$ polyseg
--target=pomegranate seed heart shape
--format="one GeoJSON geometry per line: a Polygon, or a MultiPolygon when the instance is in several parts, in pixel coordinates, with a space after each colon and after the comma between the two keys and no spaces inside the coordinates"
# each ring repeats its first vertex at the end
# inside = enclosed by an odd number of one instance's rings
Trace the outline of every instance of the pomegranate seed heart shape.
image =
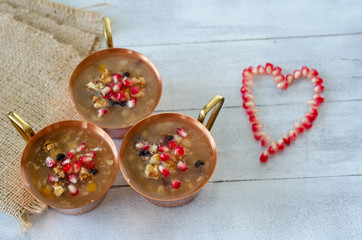
{"type": "Polygon", "coordinates": [[[324,92],[323,79],[318,76],[320,74],[314,69],[310,69],[304,65],[300,70],[296,70],[291,74],[284,76],[281,68],[270,63],[266,63],[265,67],[261,65],[255,68],[251,66],[248,68],[243,70],[242,77],[243,77],[241,91],[243,102],[243,106],[245,109],[247,115],[249,115],[249,121],[252,125],[252,130],[254,133],[254,138],[259,141],[261,141],[261,146],[269,148],[263,152],[260,157],[260,162],[266,163],[270,155],[283,151],[288,146],[297,139],[297,135],[302,134],[306,130],[310,129],[318,115],[318,109],[324,101],[324,97],[320,93],[324,92]],[[300,123],[295,121],[293,129],[289,130],[287,134],[283,134],[280,139],[273,141],[269,135],[263,131],[263,126],[257,116],[258,109],[256,107],[251,89],[254,85],[253,78],[257,75],[272,75],[277,88],[285,91],[293,82],[295,80],[302,78],[310,79],[313,84],[315,85],[313,90],[314,92],[312,99],[307,102],[310,105],[309,112],[302,117],[300,123]]]}

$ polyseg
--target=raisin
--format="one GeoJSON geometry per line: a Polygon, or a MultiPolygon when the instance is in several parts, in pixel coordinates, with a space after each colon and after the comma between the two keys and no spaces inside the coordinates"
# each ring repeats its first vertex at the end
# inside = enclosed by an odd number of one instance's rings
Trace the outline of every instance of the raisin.
{"type": "Polygon", "coordinates": [[[65,160],[66,156],[64,153],[59,153],[58,155],[57,153],[56,160],[61,162],[65,160]]]}
{"type": "Polygon", "coordinates": [[[89,172],[93,175],[96,175],[98,173],[98,169],[93,169],[89,172]]]}
{"type": "Polygon", "coordinates": [[[150,151],[140,151],[139,154],[140,157],[146,157],[151,155],[150,151]]]}
{"type": "Polygon", "coordinates": [[[165,139],[167,142],[171,141],[174,137],[171,135],[167,135],[165,139]]]}
{"type": "Polygon", "coordinates": [[[205,163],[203,161],[199,160],[198,159],[195,163],[195,167],[199,168],[200,167],[204,165],[205,163]]]}
{"type": "Polygon", "coordinates": [[[114,101],[113,100],[110,104],[113,106],[118,104],[118,102],[114,101]]]}
{"type": "Polygon", "coordinates": [[[130,76],[129,72],[126,72],[122,75],[128,77],[130,76]]]}
{"type": "Polygon", "coordinates": [[[125,107],[127,103],[124,101],[125,102],[120,102],[119,105],[124,107],[124,105],[125,107]]]}

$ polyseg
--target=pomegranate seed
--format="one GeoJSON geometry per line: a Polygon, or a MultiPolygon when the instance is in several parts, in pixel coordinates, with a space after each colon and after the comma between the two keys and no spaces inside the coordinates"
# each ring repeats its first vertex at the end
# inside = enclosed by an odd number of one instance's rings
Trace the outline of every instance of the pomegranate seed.
{"type": "Polygon", "coordinates": [[[82,163],[79,161],[75,161],[73,164],[73,172],[74,174],[78,174],[82,166],[82,163]]]}
{"type": "Polygon", "coordinates": [[[134,95],[138,94],[140,91],[140,89],[136,86],[132,86],[131,89],[131,94],[134,95]]]}
{"type": "MultiPolygon", "coordinates": [[[[115,84],[116,83],[111,82],[113,83],[108,84],[108,88],[109,86],[112,90],[113,89],[113,88],[115,84]]],[[[110,91],[112,92],[114,91],[110,91]]]]}
{"type": "Polygon", "coordinates": [[[112,92],[109,97],[109,101],[110,100],[114,102],[117,101],[117,93],[112,92]]]}
{"type": "Polygon", "coordinates": [[[170,175],[170,171],[168,169],[161,165],[159,165],[159,169],[161,173],[164,177],[168,177],[170,175]]]}
{"type": "Polygon", "coordinates": [[[87,144],[85,142],[81,142],[79,146],[77,148],[77,152],[84,153],[87,148],[87,144]]]}
{"type": "Polygon", "coordinates": [[[128,78],[122,82],[123,87],[128,88],[132,86],[133,85],[134,85],[133,81],[130,79],[128,78]]]}
{"type": "Polygon", "coordinates": [[[187,132],[182,128],[177,128],[177,130],[176,130],[178,135],[182,137],[186,137],[187,136],[187,132]]]}
{"type": "Polygon", "coordinates": [[[179,155],[180,156],[184,155],[185,152],[183,147],[180,145],[178,145],[175,149],[174,151],[175,155],[179,155]]]}
{"type": "Polygon", "coordinates": [[[79,158],[79,161],[83,164],[87,164],[93,160],[92,157],[88,156],[84,156],[86,155],[82,156],[79,158]]]}
{"type": "Polygon", "coordinates": [[[79,192],[79,191],[73,184],[69,184],[71,185],[68,185],[68,187],[70,194],[74,196],[78,194],[79,192]]]}
{"type": "Polygon", "coordinates": [[[300,70],[296,70],[293,72],[293,76],[295,79],[299,79],[300,78],[302,73],[301,72],[300,70]]]}
{"type": "Polygon", "coordinates": [[[275,142],[272,142],[269,147],[268,150],[269,154],[273,154],[277,152],[277,147],[275,142]]]}
{"type": "Polygon", "coordinates": [[[266,136],[266,133],[264,132],[255,132],[254,134],[254,138],[257,140],[259,140],[266,136]]]}
{"type": "Polygon", "coordinates": [[[85,156],[91,157],[93,160],[95,158],[96,154],[96,152],[95,151],[91,151],[85,154],[85,156]]]}
{"type": "Polygon", "coordinates": [[[251,92],[250,88],[249,88],[246,86],[242,86],[240,91],[242,94],[247,93],[251,94],[251,92]]]}
{"type": "Polygon", "coordinates": [[[277,84],[277,88],[282,90],[287,89],[288,85],[289,84],[285,81],[283,81],[277,84]]]}
{"type": "Polygon", "coordinates": [[[245,101],[253,101],[254,100],[254,96],[248,93],[246,93],[242,95],[242,99],[245,101]]]}
{"type": "Polygon", "coordinates": [[[258,71],[257,72],[257,68],[252,67],[254,66],[249,66],[248,70],[254,75],[257,75],[258,71]]]}
{"type": "Polygon", "coordinates": [[[310,79],[314,79],[313,78],[318,76],[319,73],[318,73],[316,69],[311,69],[308,75],[309,80],[310,79]]]}
{"type": "Polygon", "coordinates": [[[71,163],[72,161],[72,160],[68,158],[69,159],[64,159],[66,160],[62,161],[61,165],[63,166],[68,163],[71,163]]]}
{"type": "Polygon", "coordinates": [[[136,148],[143,151],[147,151],[150,147],[149,143],[144,141],[143,141],[141,142],[140,142],[136,144],[136,148]]]}
{"type": "Polygon", "coordinates": [[[69,174],[71,175],[67,175],[69,176],[67,177],[69,182],[73,183],[74,184],[78,183],[77,182],[77,176],[73,174],[69,174]]]}
{"type": "Polygon", "coordinates": [[[126,98],[124,92],[121,91],[121,93],[120,91],[117,95],[117,100],[118,102],[122,102],[126,101],[126,98]]]}
{"type": "Polygon", "coordinates": [[[127,104],[128,108],[132,108],[136,105],[137,99],[135,98],[131,98],[131,99],[127,101],[127,104]]]}
{"type": "Polygon", "coordinates": [[[266,74],[271,74],[273,70],[274,67],[273,66],[271,63],[266,63],[265,70],[266,74]]]}
{"type": "Polygon", "coordinates": [[[246,110],[246,114],[250,116],[253,115],[255,115],[258,111],[258,109],[254,107],[252,107],[247,109],[246,110]]]}
{"type": "Polygon", "coordinates": [[[297,133],[293,130],[289,130],[288,135],[288,137],[291,141],[295,141],[297,138],[297,133]]]}
{"type": "Polygon", "coordinates": [[[180,187],[181,183],[181,181],[177,179],[176,179],[172,181],[172,187],[176,189],[178,189],[180,187]]]}
{"type": "Polygon", "coordinates": [[[253,76],[252,71],[251,73],[248,69],[244,69],[242,74],[243,78],[251,80],[253,79],[253,76]]]}
{"type": "Polygon", "coordinates": [[[259,123],[259,118],[257,116],[253,115],[252,115],[250,116],[249,117],[249,121],[251,124],[255,123],[259,123]]]}
{"type": "Polygon", "coordinates": [[[115,84],[112,89],[114,93],[118,93],[121,89],[122,91],[122,84],[119,82],[115,84]]]}
{"type": "Polygon", "coordinates": [[[265,71],[265,68],[261,65],[260,64],[257,68],[259,76],[260,75],[264,75],[265,71]]]}
{"type": "Polygon", "coordinates": [[[301,70],[301,72],[303,76],[307,76],[309,73],[309,68],[305,66],[303,66],[301,70]]]}
{"type": "Polygon", "coordinates": [[[294,125],[294,127],[297,133],[299,134],[303,133],[304,129],[302,125],[297,122],[295,122],[294,125]]]}
{"type": "Polygon", "coordinates": [[[101,92],[103,95],[107,95],[111,93],[112,92],[112,88],[108,86],[104,87],[101,91],[101,92]]]}
{"type": "Polygon", "coordinates": [[[117,83],[121,81],[122,79],[122,75],[118,73],[114,73],[112,77],[115,84],[116,83],[117,83]]]}
{"type": "Polygon", "coordinates": [[[262,136],[261,142],[261,146],[265,147],[266,146],[268,145],[271,140],[271,137],[267,135],[263,137],[262,136]]]}
{"type": "Polygon", "coordinates": [[[170,151],[169,148],[163,145],[159,145],[158,148],[159,151],[162,152],[169,152],[170,151]]]}
{"type": "Polygon", "coordinates": [[[305,114],[305,118],[309,119],[307,120],[312,123],[316,118],[316,116],[309,113],[310,114],[305,114]]]}
{"type": "Polygon", "coordinates": [[[250,88],[254,87],[254,83],[253,80],[247,79],[246,78],[242,80],[242,84],[245,86],[249,87],[250,88]]]}
{"type": "Polygon", "coordinates": [[[312,126],[312,124],[307,118],[303,117],[301,119],[301,123],[304,128],[306,129],[310,129],[312,126]]]}
{"type": "Polygon", "coordinates": [[[318,94],[314,94],[313,97],[313,99],[319,104],[320,104],[324,102],[324,97],[322,95],[318,94]]]}
{"type": "Polygon", "coordinates": [[[55,168],[53,167],[57,166],[57,162],[52,158],[48,156],[45,161],[47,167],[50,168],[55,168]]]}
{"type": "Polygon", "coordinates": [[[165,153],[161,153],[160,156],[160,157],[162,161],[166,161],[169,160],[170,157],[169,154],[165,153]]]}
{"type": "Polygon", "coordinates": [[[101,95],[102,98],[109,100],[110,95],[101,95]]]}
{"type": "Polygon", "coordinates": [[[319,85],[323,84],[323,82],[322,78],[318,77],[314,77],[312,80],[312,83],[316,84],[314,85],[319,85]]]}
{"type": "Polygon", "coordinates": [[[282,136],[283,140],[286,145],[290,145],[290,139],[287,135],[283,134],[282,136]]]}
{"type": "Polygon", "coordinates": [[[309,105],[316,108],[319,108],[320,105],[316,100],[312,99],[310,100],[308,100],[307,103],[309,105]]]}
{"type": "Polygon", "coordinates": [[[49,174],[48,178],[48,182],[51,183],[58,182],[59,181],[59,177],[58,176],[53,174],[49,174]]]}
{"type": "Polygon", "coordinates": [[[287,75],[286,76],[286,81],[288,85],[291,85],[293,81],[294,80],[293,75],[289,74],[287,75]]]}
{"type": "Polygon", "coordinates": [[[73,160],[74,156],[75,150],[71,150],[67,153],[67,157],[72,160],[73,160]]]}
{"type": "Polygon", "coordinates": [[[264,151],[261,155],[260,158],[260,162],[264,163],[267,162],[269,156],[269,152],[268,151],[264,151]]]}
{"type": "Polygon", "coordinates": [[[105,115],[108,111],[107,109],[103,108],[102,108],[98,110],[98,117],[101,117],[105,115]]]}
{"type": "Polygon", "coordinates": [[[174,149],[175,148],[177,144],[174,140],[170,140],[168,143],[168,147],[171,149],[174,149]]]}
{"type": "Polygon", "coordinates": [[[319,93],[323,92],[324,88],[324,86],[323,85],[319,85],[315,87],[314,86],[314,91],[315,93],[319,93]]]}
{"type": "Polygon", "coordinates": [[[279,75],[282,70],[280,67],[277,66],[273,69],[272,74],[274,76],[275,76],[279,75]]]}
{"type": "Polygon", "coordinates": [[[309,113],[315,116],[316,118],[318,115],[318,110],[316,108],[310,107],[309,109],[309,113]]]}
{"type": "Polygon", "coordinates": [[[188,167],[185,162],[181,161],[178,161],[177,165],[178,169],[182,170],[180,171],[184,171],[188,170],[188,167]]]}
{"type": "Polygon", "coordinates": [[[87,164],[87,168],[90,170],[94,168],[95,164],[94,161],[92,161],[87,164]]]}
{"type": "Polygon", "coordinates": [[[243,103],[243,107],[246,109],[251,107],[255,107],[255,102],[251,101],[246,101],[243,103]]]}
{"type": "Polygon", "coordinates": [[[252,131],[255,132],[259,132],[263,129],[263,125],[259,123],[256,123],[252,124],[252,131]]]}
{"type": "Polygon", "coordinates": [[[285,149],[285,147],[283,139],[278,139],[276,142],[276,146],[279,152],[280,151],[281,151],[285,149]]]}
{"type": "Polygon", "coordinates": [[[71,174],[72,172],[72,164],[70,163],[68,163],[63,166],[63,171],[67,174],[71,174]]]}

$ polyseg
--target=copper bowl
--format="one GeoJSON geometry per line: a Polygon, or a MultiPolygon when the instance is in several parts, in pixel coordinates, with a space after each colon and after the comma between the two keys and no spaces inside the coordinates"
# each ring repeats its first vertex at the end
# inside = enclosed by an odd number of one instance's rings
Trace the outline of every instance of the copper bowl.
{"type": "Polygon", "coordinates": [[[150,116],[138,122],[128,131],[123,140],[120,148],[119,157],[120,161],[119,162],[120,168],[125,179],[132,188],[143,196],[149,201],[157,206],[166,207],[175,207],[183,205],[189,202],[196,197],[201,188],[209,181],[216,166],[217,158],[217,151],[216,144],[210,132],[213,124],[224,102],[224,97],[217,95],[201,110],[198,120],[183,114],[175,113],[161,113],[150,116]],[[174,120],[172,119],[182,120],[182,122],[195,127],[201,131],[203,135],[205,135],[208,140],[209,145],[212,150],[211,167],[209,176],[205,179],[202,184],[197,187],[189,194],[182,196],[183,197],[161,199],[153,197],[145,193],[133,182],[129,176],[131,173],[126,167],[124,163],[125,161],[124,153],[127,146],[132,143],[130,142],[135,133],[142,129],[146,124],[158,122],[161,119],[167,119],[174,120]],[[205,127],[203,124],[202,124],[207,114],[213,107],[214,109],[205,127]]]}
{"type": "Polygon", "coordinates": [[[35,134],[31,127],[15,113],[11,112],[8,117],[15,127],[27,142],[28,142],[23,152],[20,164],[21,170],[21,178],[29,193],[36,199],[52,208],[56,211],[65,214],[76,215],[85,213],[92,210],[102,202],[107,192],[115,180],[118,172],[118,153],[114,142],[107,133],[100,128],[93,124],[83,121],[72,120],[68,121],[63,121],[52,124],[44,128],[35,134]],[[30,150],[39,146],[36,144],[38,140],[43,138],[53,131],[66,128],[86,129],[89,132],[95,133],[103,139],[110,148],[114,157],[114,161],[113,168],[114,166],[113,175],[108,179],[109,183],[97,197],[92,199],[88,199],[87,201],[76,206],[66,206],[62,207],[56,206],[51,203],[44,200],[44,197],[40,196],[32,190],[26,171],[26,164],[29,158],[30,150]]]}
{"type": "MultiPolygon", "coordinates": [[[[89,68],[92,62],[99,59],[103,59],[111,57],[118,56],[136,59],[148,67],[152,72],[157,82],[159,93],[155,100],[155,104],[153,108],[139,117],[139,120],[150,115],[156,107],[161,97],[162,91],[162,80],[160,74],[158,70],[151,60],[146,57],[140,53],[129,49],[121,48],[113,48],[112,36],[109,18],[104,18],[104,32],[106,43],[108,48],[94,53],[87,57],[81,62],[78,65],[73,72],[69,84],[69,94],[71,102],[73,107],[80,116],[87,121],[91,122],[93,121],[79,111],[74,99],[74,85],[80,73],[85,69],[89,68]]],[[[135,123],[131,123],[127,125],[123,125],[120,127],[111,127],[92,122],[102,128],[113,138],[122,138],[126,133],[135,123]]]]}

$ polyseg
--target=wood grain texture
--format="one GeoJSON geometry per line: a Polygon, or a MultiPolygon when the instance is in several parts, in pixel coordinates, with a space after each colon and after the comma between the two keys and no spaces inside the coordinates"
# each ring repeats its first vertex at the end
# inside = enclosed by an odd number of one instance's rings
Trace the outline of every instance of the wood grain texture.
{"type": "MultiPolygon", "coordinates": [[[[109,6],[95,8],[115,20],[112,26],[115,46],[131,48],[144,54],[156,64],[163,79],[163,94],[155,113],[168,111],[183,113],[196,118],[201,108],[216,94],[222,94],[227,99],[212,130],[218,149],[218,162],[214,175],[196,199],[189,204],[175,209],[163,209],[150,204],[128,186],[120,173],[106,199],[96,210],[81,216],[65,216],[49,210],[41,216],[34,216],[34,226],[25,234],[24,239],[54,239],[54,226],[60,223],[67,223],[68,229],[61,235],[61,239],[77,237],[91,239],[157,239],[163,238],[183,239],[362,239],[361,183],[362,179],[361,147],[362,131],[360,125],[362,102],[361,92],[362,86],[362,30],[360,25],[362,4],[359,0],[339,1],[249,1],[175,1],[112,1],[109,6]],[[266,165],[261,165],[258,160],[263,148],[253,138],[250,124],[241,104],[240,90],[242,69],[252,65],[264,64],[269,61],[280,66],[285,74],[305,65],[316,68],[325,82],[325,102],[320,109],[320,114],[313,127],[282,153],[271,157],[266,165]]],[[[292,127],[308,109],[306,102],[312,95],[312,84],[307,80],[298,80],[286,91],[277,90],[270,77],[257,77],[253,90],[259,110],[259,116],[267,131],[275,140],[292,127]]],[[[0,225],[9,227],[0,230],[0,238],[17,239],[18,230],[15,221],[1,212],[0,225]]],[[[75,7],[86,7],[100,2],[61,0],[75,7]]],[[[115,140],[117,147],[121,145],[121,140],[115,140]]]]}

